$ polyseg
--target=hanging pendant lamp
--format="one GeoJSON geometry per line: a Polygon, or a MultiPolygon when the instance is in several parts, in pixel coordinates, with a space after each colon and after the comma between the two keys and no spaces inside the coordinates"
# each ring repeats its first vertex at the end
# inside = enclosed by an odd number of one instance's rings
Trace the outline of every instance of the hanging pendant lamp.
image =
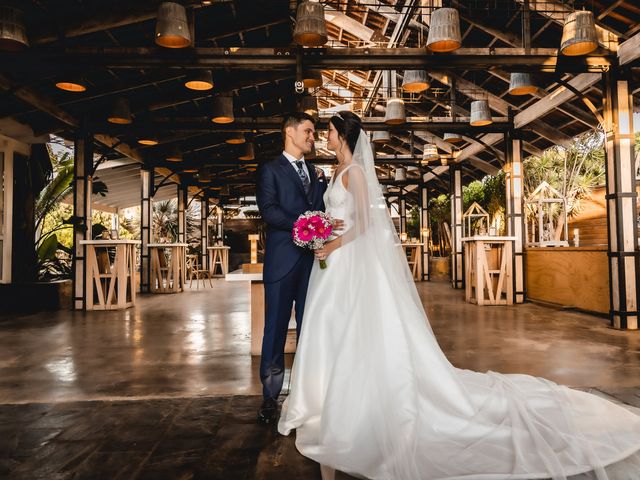
{"type": "Polygon", "coordinates": [[[133,121],[131,113],[129,101],[124,97],[118,97],[115,101],[114,106],[112,112],[108,118],[108,122],[115,124],[131,124],[133,121]]]}
{"type": "Polygon", "coordinates": [[[319,2],[303,1],[298,6],[296,18],[296,24],[293,35],[294,42],[302,46],[316,47],[321,46],[327,43],[328,39],[326,24],[323,5],[319,2]]]}
{"type": "Polygon", "coordinates": [[[184,48],[190,46],[192,41],[191,34],[187,20],[186,10],[184,6],[178,3],[172,2],[162,2],[158,9],[155,38],[155,43],[160,46],[167,48],[184,48]]]}
{"type": "Polygon", "coordinates": [[[29,42],[26,32],[26,27],[24,21],[24,15],[22,10],[10,6],[0,5],[0,51],[19,51],[29,46],[29,42]]]}
{"type": "Polygon", "coordinates": [[[402,90],[412,93],[418,93],[426,90],[430,87],[430,83],[428,79],[426,71],[422,70],[405,70],[402,85],[402,90]]]}
{"type": "Polygon", "coordinates": [[[406,118],[405,107],[404,101],[400,98],[389,98],[386,103],[386,110],[384,122],[388,124],[393,125],[400,124],[406,122],[406,118]]]}
{"type": "Polygon", "coordinates": [[[374,131],[372,135],[372,141],[374,144],[381,145],[385,144],[390,142],[390,136],[389,132],[385,130],[380,130],[382,131],[374,131]]]}
{"type": "Polygon", "coordinates": [[[432,12],[427,41],[427,48],[434,52],[451,52],[461,47],[461,41],[460,24],[458,11],[454,8],[438,8],[432,12]]]}
{"type": "Polygon", "coordinates": [[[537,92],[538,87],[535,84],[532,77],[530,73],[511,73],[510,78],[510,83],[508,93],[512,95],[531,95],[537,92]]]}
{"type": "Polygon", "coordinates": [[[491,124],[493,122],[488,102],[487,100],[476,100],[471,103],[470,122],[470,126],[483,126],[491,124]]]}
{"type": "Polygon", "coordinates": [[[225,143],[230,144],[241,144],[245,143],[245,136],[243,132],[233,132],[230,137],[225,140],[225,143]]]}
{"type": "Polygon", "coordinates": [[[210,70],[199,70],[194,72],[189,73],[185,81],[185,87],[191,90],[200,91],[204,91],[212,89],[214,85],[212,73],[210,70]]]}
{"type": "Polygon", "coordinates": [[[586,55],[596,50],[598,44],[598,40],[593,12],[589,11],[575,11],[568,15],[564,24],[560,50],[563,55],[572,56],[586,55]]]}
{"type": "Polygon", "coordinates": [[[233,102],[233,98],[229,96],[216,96],[211,100],[213,100],[211,121],[215,123],[222,124],[232,123],[234,121],[233,102]]]}

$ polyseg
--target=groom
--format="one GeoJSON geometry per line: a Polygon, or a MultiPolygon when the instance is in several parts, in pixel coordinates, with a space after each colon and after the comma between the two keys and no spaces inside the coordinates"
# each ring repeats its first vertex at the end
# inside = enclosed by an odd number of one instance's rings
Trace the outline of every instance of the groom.
{"type": "Polygon", "coordinates": [[[274,422],[277,416],[277,399],[283,386],[284,374],[284,349],[289,321],[294,303],[298,336],[300,332],[309,277],[314,259],[312,251],[297,247],[292,240],[293,225],[300,215],[309,210],[324,210],[323,195],[326,189],[326,182],[323,176],[319,178],[314,167],[304,160],[304,155],[311,154],[314,144],[314,118],[305,113],[293,113],[285,117],[282,126],[284,142],[284,151],[279,157],[263,165],[258,172],[257,183],[257,203],[263,219],[267,225],[263,277],[265,293],[265,322],[260,369],[260,375],[263,386],[263,402],[258,414],[259,423],[268,424],[274,422]]]}

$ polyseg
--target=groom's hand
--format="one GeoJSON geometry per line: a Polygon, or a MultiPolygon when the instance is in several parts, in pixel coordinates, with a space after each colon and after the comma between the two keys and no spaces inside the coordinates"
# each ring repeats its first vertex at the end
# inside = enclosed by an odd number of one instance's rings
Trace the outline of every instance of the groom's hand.
{"type": "Polygon", "coordinates": [[[344,225],[344,221],[340,219],[333,219],[332,222],[332,226],[334,231],[338,231],[339,232],[343,230],[344,225]]]}

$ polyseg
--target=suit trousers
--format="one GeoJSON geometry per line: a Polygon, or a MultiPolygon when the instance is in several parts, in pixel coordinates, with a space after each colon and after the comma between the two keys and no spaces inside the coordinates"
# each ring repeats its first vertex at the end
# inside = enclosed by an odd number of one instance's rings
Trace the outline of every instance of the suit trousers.
{"type": "Polygon", "coordinates": [[[309,279],[314,259],[313,254],[305,253],[291,270],[279,281],[264,284],[265,294],[265,321],[260,368],[260,376],[263,386],[263,397],[277,399],[282,389],[284,378],[284,350],[292,309],[295,303],[296,330],[298,338],[300,333],[309,279]]]}

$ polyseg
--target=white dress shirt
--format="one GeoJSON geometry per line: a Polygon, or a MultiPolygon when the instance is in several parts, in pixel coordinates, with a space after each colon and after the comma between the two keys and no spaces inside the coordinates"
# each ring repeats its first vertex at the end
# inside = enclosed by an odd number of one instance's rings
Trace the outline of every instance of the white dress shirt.
{"type": "Polygon", "coordinates": [[[307,167],[306,162],[304,162],[304,156],[298,159],[291,155],[285,151],[283,151],[283,154],[287,159],[295,170],[297,175],[298,173],[298,168],[295,162],[299,160],[303,161],[302,167],[306,174],[310,182],[311,180],[310,174],[307,167]]]}

